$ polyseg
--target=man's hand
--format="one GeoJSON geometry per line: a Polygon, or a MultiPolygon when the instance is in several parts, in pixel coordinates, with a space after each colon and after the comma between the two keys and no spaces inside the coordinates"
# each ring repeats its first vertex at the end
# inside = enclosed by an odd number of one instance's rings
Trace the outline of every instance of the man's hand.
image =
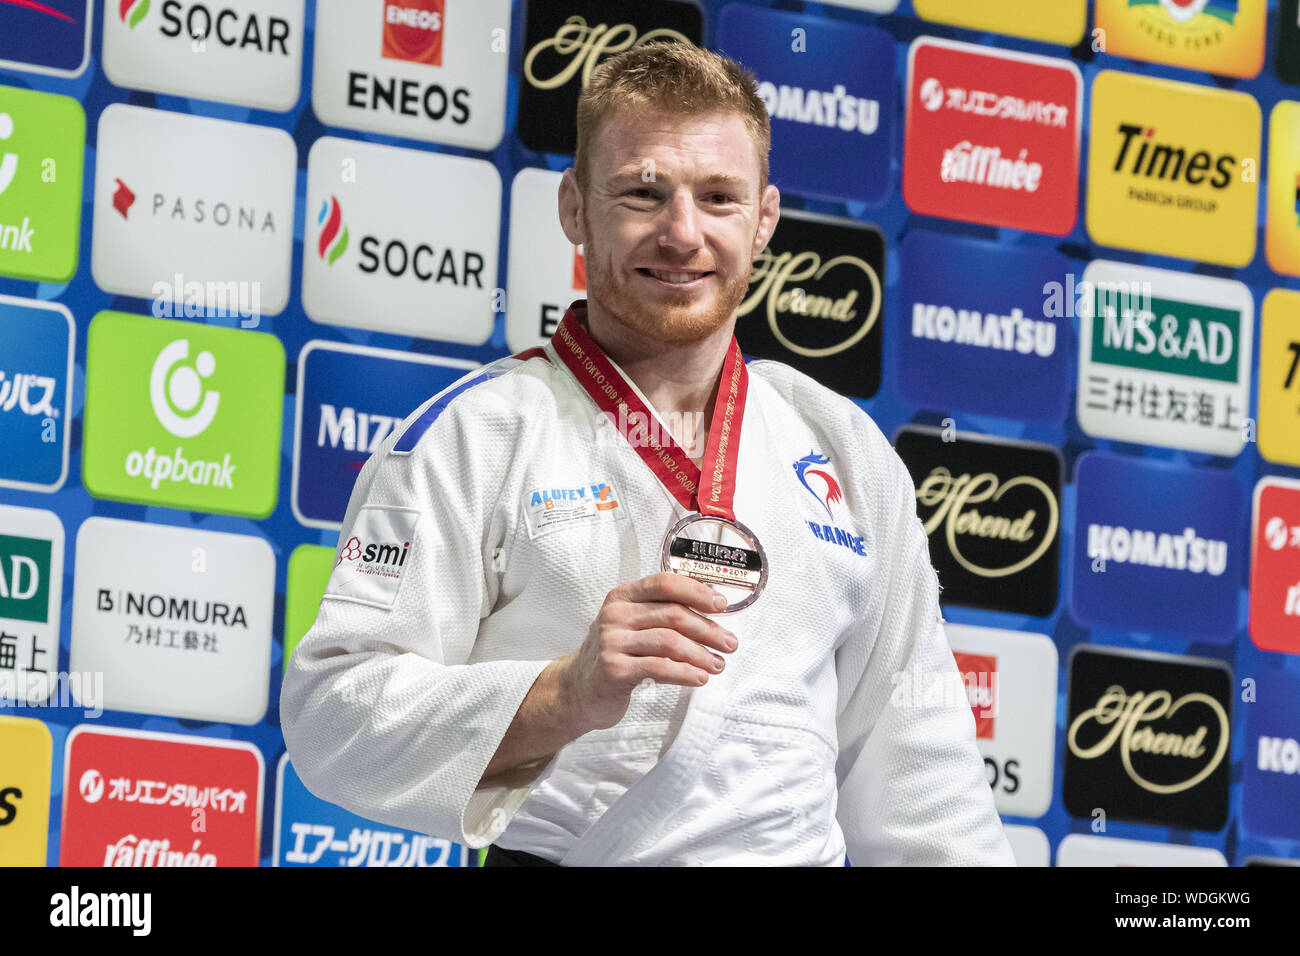
{"type": "Polygon", "coordinates": [[[661,683],[698,687],[723,669],[723,658],[707,648],[729,653],[737,648],[736,636],[703,616],[724,609],[727,599],[707,585],[676,573],[662,572],[611,589],[579,650],[548,663],[529,691],[483,775],[483,779],[544,758],[591,730],[608,728],[619,722],[626,712],[633,689],[647,677],[661,683]]]}
{"type": "Polygon", "coordinates": [[[727,653],[737,649],[736,636],[703,615],[724,610],[727,599],[708,585],[676,573],[660,572],[610,590],[580,649],[560,660],[563,686],[582,723],[594,730],[614,726],[625,715],[632,691],[646,678],[662,683],[694,687],[706,683],[710,675],[723,671],[725,659],[708,648],[727,653]]]}

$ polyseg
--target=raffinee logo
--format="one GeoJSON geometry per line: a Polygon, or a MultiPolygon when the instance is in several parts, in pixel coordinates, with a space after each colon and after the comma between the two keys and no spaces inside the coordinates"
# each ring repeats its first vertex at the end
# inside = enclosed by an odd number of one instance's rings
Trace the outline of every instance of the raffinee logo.
{"type": "Polygon", "coordinates": [[[151,931],[151,892],[83,893],[75,883],[68,893],[57,893],[51,896],[50,925],[56,927],[118,927],[131,928],[133,936],[148,936],[151,931]]]}

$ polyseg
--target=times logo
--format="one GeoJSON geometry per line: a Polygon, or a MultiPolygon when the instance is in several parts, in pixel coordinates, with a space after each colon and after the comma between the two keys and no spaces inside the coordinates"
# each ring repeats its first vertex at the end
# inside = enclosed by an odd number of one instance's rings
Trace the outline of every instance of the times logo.
{"type": "Polygon", "coordinates": [[[1113,247],[1241,267],[1250,263],[1255,251],[1263,115],[1256,100],[1249,94],[1107,70],[1098,73],[1093,86],[1087,201],[1087,230],[1094,242],[1113,247]]]}

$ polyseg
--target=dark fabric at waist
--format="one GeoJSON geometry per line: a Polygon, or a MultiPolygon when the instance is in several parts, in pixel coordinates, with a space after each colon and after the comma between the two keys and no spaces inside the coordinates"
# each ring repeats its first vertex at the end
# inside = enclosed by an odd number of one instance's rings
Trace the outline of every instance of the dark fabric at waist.
{"type": "Polygon", "coordinates": [[[488,849],[483,866],[558,866],[559,864],[543,857],[516,850],[508,850],[492,844],[488,849]]]}

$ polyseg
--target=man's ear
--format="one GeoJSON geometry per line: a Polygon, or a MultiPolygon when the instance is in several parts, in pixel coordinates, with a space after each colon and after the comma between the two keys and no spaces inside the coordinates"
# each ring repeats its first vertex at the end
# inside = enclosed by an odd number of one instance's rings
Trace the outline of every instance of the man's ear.
{"type": "Polygon", "coordinates": [[[757,256],[767,245],[776,228],[780,215],[780,195],[778,190],[774,185],[768,184],[764,190],[760,204],[760,214],[751,256],[757,256]]]}
{"type": "Polygon", "coordinates": [[[566,236],[573,245],[582,245],[587,241],[583,224],[583,196],[576,179],[575,169],[569,167],[563,174],[558,192],[558,212],[561,226],[566,236]]]}

